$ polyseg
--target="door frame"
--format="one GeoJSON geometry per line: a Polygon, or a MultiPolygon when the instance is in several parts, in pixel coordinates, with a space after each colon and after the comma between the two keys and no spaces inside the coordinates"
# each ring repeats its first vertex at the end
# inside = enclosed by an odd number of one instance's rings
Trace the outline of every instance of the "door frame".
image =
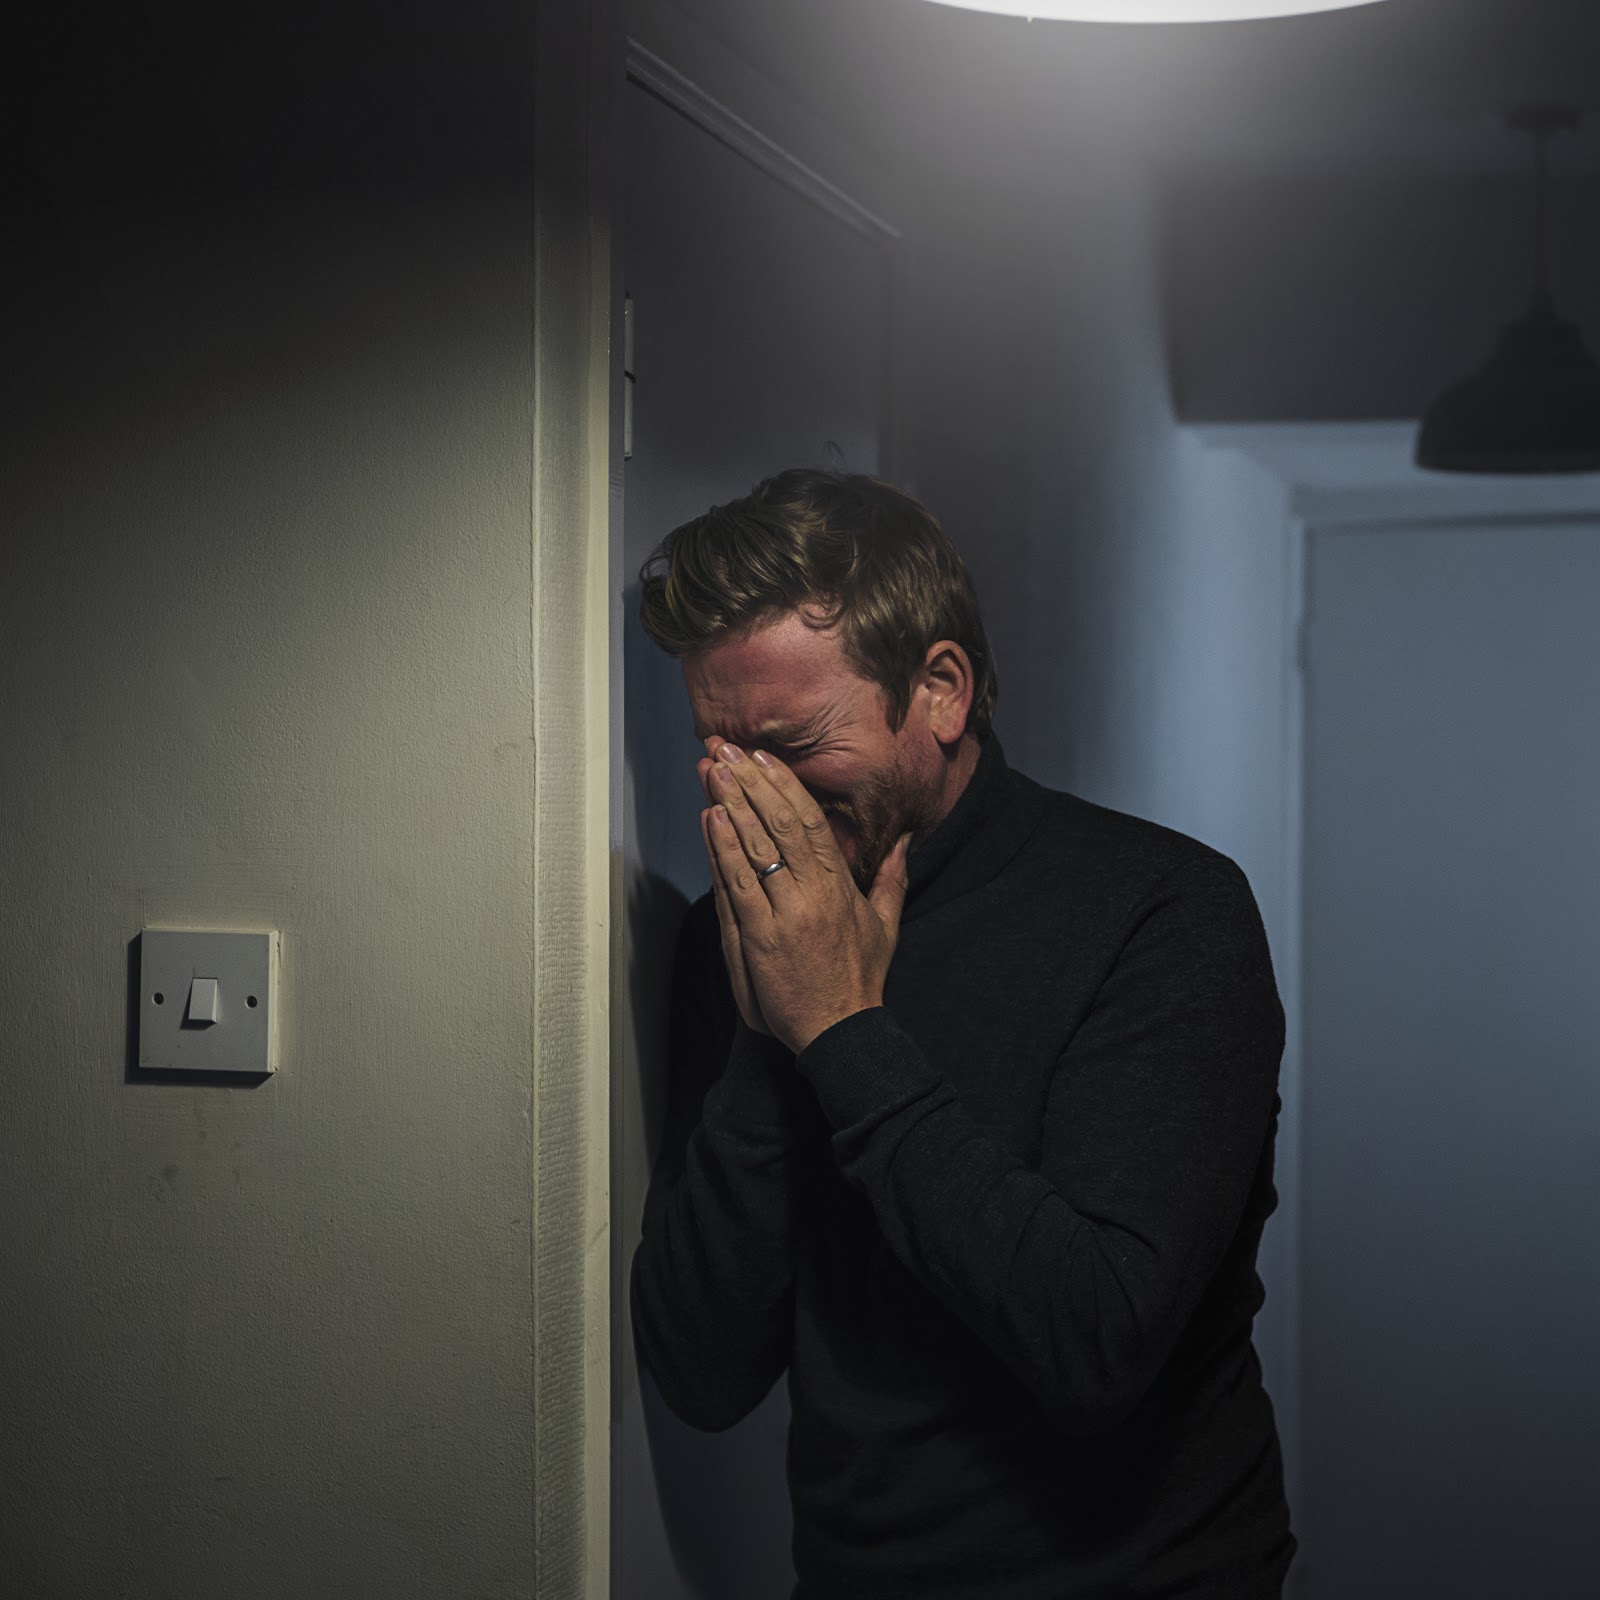
{"type": "Polygon", "coordinates": [[[529,1114],[534,1155],[532,1194],[534,1587],[541,1599],[604,1600],[610,1589],[610,1055],[618,704],[617,631],[621,441],[614,316],[616,257],[610,225],[618,196],[616,132],[623,52],[619,0],[536,0],[531,356],[533,379],[531,521],[533,736],[535,760],[533,897],[536,933],[530,987],[535,1039],[529,1114]]]}
{"type": "MultiPolygon", "coordinates": [[[[889,219],[894,215],[914,223],[912,197],[801,106],[777,102],[769,81],[660,0],[636,0],[629,13],[630,30],[623,45],[625,82],[650,95],[750,164],[878,249],[885,264],[884,344],[881,395],[879,474],[892,482],[907,482],[911,471],[906,430],[900,426],[911,327],[906,227],[889,219]],[[761,127],[737,110],[735,102],[760,107],[761,127]]],[[[619,283],[616,315],[621,328],[623,286],[619,283]]]]}

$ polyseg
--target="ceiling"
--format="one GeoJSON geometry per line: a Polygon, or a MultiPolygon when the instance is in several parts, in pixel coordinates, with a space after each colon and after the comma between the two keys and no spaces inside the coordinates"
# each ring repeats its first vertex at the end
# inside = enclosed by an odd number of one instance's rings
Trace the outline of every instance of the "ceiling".
{"type": "Polygon", "coordinates": [[[1244,23],[1132,27],[1022,20],[903,0],[677,0],[677,8],[708,26],[745,59],[886,158],[970,169],[995,162],[1051,160],[1087,127],[1131,143],[1167,170],[1271,174],[1503,176],[1528,170],[1527,141],[1506,131],[1503,114],[1511,105],[1558,102],[1587,113],[1578,132],[1562,136],[1553,153],[1557,173],[1600,174],[1600,0],[1391,0],[1353,10],[1244,23]]]}

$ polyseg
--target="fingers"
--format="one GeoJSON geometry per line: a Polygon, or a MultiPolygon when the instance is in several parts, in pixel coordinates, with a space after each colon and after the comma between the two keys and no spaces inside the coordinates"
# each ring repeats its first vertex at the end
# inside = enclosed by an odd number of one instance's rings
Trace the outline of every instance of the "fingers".
{"type": "Polygon", "coordinates": [[[800,881],[819,866],[831,872],[848,870],[822,809],[784,763],[763,752],[749,759],[725,741],[717,742],[707,782],[716,789],[718,800],[734,811],[730,796],[741,798],[775,845],[776,857],[781,857],[800,881]]]}
{"type": "Polygon", "coordinates": [[[712,821],[715,812],[708,810],[701,812],[701,829],[711,869],[714,904],[721,933],[725,958],[729,966],[730,976],[738,975],[735,979],[736,991],[745,968],[740,925],[730,892],[724,866],[714,833],[712,821]]]}
{"type": "Polygon", "coordinates": [[[758,932],[762,922],[771,923],[773,908],[726,809],[718,804],[707,813],[706,822],[710,847],[714,856],[714,870],[720,873],[723,896],[738,924],[741,939],[751,930],[758,932]]]}
{"type": "Polygon", "coordinates": [[[757,1032],[770,1032],[761,1016],[760,1006],[751,984],[742,941],[740,925],[723,876],[723,869],[710,830],[711,810],[704,810],[699,818],[711,872],[714,906],[718,920],[724,957],[736,1003],[747,1025],[757,1032]]]}
{"type": "Polygon", "coordinates": [[[904,904],[909,885],[908,862],[911,834],[901,836],[880,865],[867,898],[892,939],[897,937],[904,904]]]}
{"type": "MultiPolygon", "coordinates": [[[[724,808],[750,865],[758,871],[777,861],[787,859],[779,844],[771,837],[745,791],[724,763],[716,761],[708,780],[708,789],[713,793],[713,803],[724,808]]],[[[758,882],[779,896],[793,885],[778,882],[789,875],[780,872],[758,882]]]]}
{"type": "Polygon", "coordinates": [[[765,759],[764,776],[768,784],[798,820],[804,838],[813,856],[830,871],[849,871],[834,834],[821,807],[791,770],[778,758],[761,752],[765,759]]]}
{"type": "Polygon", "coordinates": [[[709,826],[710,810],[703,810],[700,815],[700,827],[710,870],[715,908],[726,946],[731,936],[732,942],[737,945],[737,924],[723,878],[721,866],[711,835],[709,826]]]}

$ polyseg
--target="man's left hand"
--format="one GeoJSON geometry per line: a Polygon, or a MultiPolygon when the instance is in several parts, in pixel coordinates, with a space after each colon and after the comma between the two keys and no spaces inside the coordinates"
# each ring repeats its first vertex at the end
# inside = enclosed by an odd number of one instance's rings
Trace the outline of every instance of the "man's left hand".
{"type": "Polygon", "coordinates": [[[714,863],[738,923],[739,943],[764,1016],[776,1036],[796,1054],[828,1027],[857,1011],[881,1005],[885,980],[897,941],[906,888],[909,835],[903,836],[884,860],[867,895],[858,890],[823,811],[793,773],[774,756],[756,760],[716,737],[706,741],[711,763],[701,763],[704,785],[715,802],[707,819],[714,863]],[[779,859],[785,867],[758,880],[757,872],[779,859]]]}

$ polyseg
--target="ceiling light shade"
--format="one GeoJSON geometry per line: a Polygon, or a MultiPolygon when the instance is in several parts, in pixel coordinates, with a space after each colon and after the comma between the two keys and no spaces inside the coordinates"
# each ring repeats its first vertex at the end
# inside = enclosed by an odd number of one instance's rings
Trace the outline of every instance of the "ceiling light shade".
{"type": "Polygon", "coordinates": [[[1503,329],[1493,354],[1477,373],[1445,391],[1427,411],[1417,439],[1417,465],[1439,471],[1500,474],[1550,474],[1600,471],[1600,369],[1586,349],[1576,325],[1559,317],[1541,297],[1527,315],[1503,329]]]}
{"type": "Polygon", "coordinates": [[[938,3],[973,10],[1039,19],[1148,24],[1187,23],[1256,19],[1345,9],[1379,2],[1375,0],[934,0],[938,3]]]}

